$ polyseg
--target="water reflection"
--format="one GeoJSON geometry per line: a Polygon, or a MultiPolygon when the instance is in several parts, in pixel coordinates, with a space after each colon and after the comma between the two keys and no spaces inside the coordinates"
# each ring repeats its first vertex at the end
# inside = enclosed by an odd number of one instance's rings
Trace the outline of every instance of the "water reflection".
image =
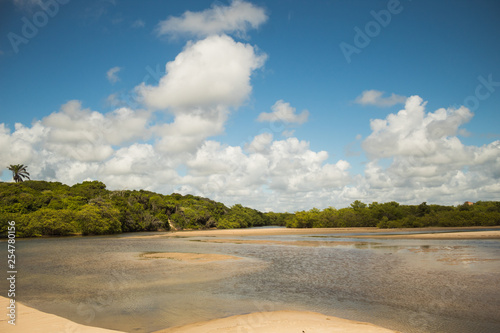
{"type": "Polygon", "coordinates": [[[208,239],[229,240],[223,237],[132,238],[122,235],[115,237],[100,237],[22,240],[18,242],[19,277],[18,288],[21,292],[19,300],[46,312],[55,313],[80,323],[126,331],[149,332],[167,327],[232,315],[267,310],[309,310],[360,321],[367,321],[405,332],[500,332],[500,241],[362,239],[351,238],[286,236],[239,237],[240,242],[208,243],[208,239]],[[174,260],[140,258],[142,253],[211,253],[235,256],[243,259],[197,263],[174,260]]]}

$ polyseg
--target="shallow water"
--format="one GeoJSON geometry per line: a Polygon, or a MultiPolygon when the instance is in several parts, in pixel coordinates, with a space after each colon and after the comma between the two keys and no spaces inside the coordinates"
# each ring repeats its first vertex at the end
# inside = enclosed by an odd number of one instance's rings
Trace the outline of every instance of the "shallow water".
{"type": "Polygon", "coordinates": [[[288,310],[308,310],[355,320],[366,321],[404,332],[500,332],[500,240],[417,240],[337,238],[333,235],[233,237],[229,239],[289,241],[285,244],[245,244],[200,242],[224,237],[133,238],[130,234],[110,237],[85,237],[18,240],[16,252],[18,265],[17,300],[43,311],[56,314],[80,323],[131,332],[149,332],[163,328],[216,318],[259,311],[288,310]],[[202,263],[194,263],[165,259],[146,259],[139,256],[145,252],[176,252],[213,253],[237,256],[244,259],[202,263]],[[315,241],[319,246],[294,246],[294,241],[315,241]]]}

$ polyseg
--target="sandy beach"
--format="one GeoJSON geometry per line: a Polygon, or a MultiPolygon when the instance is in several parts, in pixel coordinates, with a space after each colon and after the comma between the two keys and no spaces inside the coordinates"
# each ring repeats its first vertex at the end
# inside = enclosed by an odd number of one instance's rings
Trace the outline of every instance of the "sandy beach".
{"type": "MultiPolygon", "coordinates": [[[[120,331],[105,329],[79,324],[64,318],[51,314],[43,312],[17,302],[16,303],[16,317],[15,326],[8,323],[9,318],[7,316],[3,315],[0,321],[0,332],[15,332],[24,333],[28,332],[33,333],[47,333],[51,332],[56,333],[116,333],[120,331]]],[[[4,297],[0,296],[0,307],[6,312],[10,300],[4,297]]]]}
{"type": "MultiPolygon", "coordinates": [[[[184,326],[164,329],[155,333],[230,333],[234,332],[271,333],[309,332],[320,333],[340,332],[347,333],[391,333],[398,332],[367,323],[358,322],[324,315],[312,312],[286,311],[278,311],[274,312],[258,312],[250,314],[234,316],[197,323],[184,326]]],[[[119,333],[120,331],[106,329],[82,325],[58,316],[40,311],[16,302],[16,326],[8,324],[6,318],[0,321],[0,332],[61,333],[119,333]]],[[[0,307],[5,309],[9,303],[9,299],[0,296],[0,307]]]]}

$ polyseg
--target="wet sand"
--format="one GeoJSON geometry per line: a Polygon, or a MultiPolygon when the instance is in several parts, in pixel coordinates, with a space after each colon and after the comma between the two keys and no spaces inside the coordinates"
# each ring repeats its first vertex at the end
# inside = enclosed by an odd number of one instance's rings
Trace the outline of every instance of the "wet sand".
{"type": "Polygon", "coordinates": [[[217,254],[208,254],[188,253],[166,252],[153,252],[151,253],[144,253],[139,256],[147,259],[167,259],[185,262],[192,263],[204,263],[216,261],[231,260],[238,260],[243,258],[233,256],[217,254]]]}
{"type": "Polygon", "coordinates": [[[268,228],[209,230],[176,231],[150,235],[130,236],[130,238],[146,238],[151,237],[156,238],[181,237],[224,237],[257,236],[299,235],[324,234],[335,234],[339,237],[360,238],[381,238],[420,239],[500,239],[500,226],[492,227],[475,227],[453,228],[442,228],[438,227],[422,228],[381,229],[374,227],[342,228],[268,228]],[[418,232],[418,234],[398,234],[402,232],[418,232]],[[359,234],[361,233],[368,235],[352,235],[344,236],[341,234],[359,234]],[[485,228],[498,230],[486,231],[480,231],[485,228]],[[458,232],[455,230],[462,230],[458,232]]]}
{"type": "Polygon", "coordinates": [[[326,242],[312,241],[286,241],[264,240],[257,240],[235,239],[206,239],[202,240],[197,240],[195,241],[210,243],[221,243],[219,244],[227,243],[240,244],[275,245],[303,246],[309,247],[330,246],[345,246],[352,245],[367,244],[366,242],[354,241],[330,241],[326,242]]]}

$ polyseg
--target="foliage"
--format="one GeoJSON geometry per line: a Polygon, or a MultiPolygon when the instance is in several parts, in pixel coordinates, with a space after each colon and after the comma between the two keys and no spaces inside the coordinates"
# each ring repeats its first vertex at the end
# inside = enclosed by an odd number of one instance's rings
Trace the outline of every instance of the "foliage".
{"type": "Polygon", "coordinates": [[[223,216],[218,223],[217,227],[223,229],[238,228],[242,228],[262,226],[269,225],[269,218],[264,214],[256,210],[247,207],[243,207],[241,204],[237,204],[232,206],[228,213],[223,216]]]}
{"type": "Polygon", "coordinates": [[[99,201],[88,204],[84,206],[77,212],[76,217],[79,227],[83,235],[96,235],[117,233],[121,232],[121,225],[119,219],[119,210],[112,207],[112,204],[108,202],[99,200],[99,201]]]}
{"type": "Polygon", "coordinates": [[[500,202],[484,202],[480,201],[472,205],[466,204],[455,206],[428,205],[425,201],[419,205],[401,205],[395,201],[384,203],[374,202],[368,205],[356,200],[347,208],[337,209],[330,207],[321,211],[315,208],[311,210],[296,212],[292,218],[287,220],[286,226],[296,228],[312,228],[321,227],[325,228],[344,227],[364,227],[397,228],[431,227],[431,226],[444,227],[489,226],[500,225],[500,202]]]}
{"type": "Polygon", "coordinates": [[[270,221],[265,214],[236,204],[231,210],[221,203],[197,196],[176,194],[165,195],[143,190],[109,191],[101,181],[88,181],[70,186],[57,182],[35,181],[29,180],[17,183],[0,183],[0,234],[6,235],[7,229],[7,221],[16,220],[16,229],[18,237],[61,236],[74,234],[93,235],[146,231],[170,230],[171,226],[177,229],[203,229],[229,226],[226,220],[221,219],[227,216],[232,221],[236,221],[231,227],[243,227],[265,225],[270,221]]]}
{"type": "Polygon", "coordinates": [[[27,166],[26,166],[22,164],[19,164],[15,165],[9,165],[8,170],[12,171],[13,176],[13,180],[17,183],[18,182],[22,182],[24,181],[23,177],[24,178],[30,179],[29,174],[27,171],[27,166]]]}
{"type": "Polygon", "coordinates": [[[373,227],[385,228],[420,227],[438,226],[442,227],[485,226],[500,225],[500,202],[480,201],[472,205],[466,204],[455,206],[428,205],[424,202],[418,205],[401,205],[395,201],[384,203],[374,202],[368,205],[358,200],[353,202],[350,207],[339,209],[331,207],[322,210],[315,208],[294,213],[265,213],[237,204],[229,208],[223,204],[203,197],[174,193],[169,196],[143,190],[109,191],[101,181],[88,181],[70,186],[57,182],[27,180],[15,183],[0,183],[0,235],[5,235],[7,231],[8,221],[16,221],[17,237],[62,236],[75,234],[94,235],[146,231],[221,228],[244,228],[271,225],[302,228],[373,227]]]}

